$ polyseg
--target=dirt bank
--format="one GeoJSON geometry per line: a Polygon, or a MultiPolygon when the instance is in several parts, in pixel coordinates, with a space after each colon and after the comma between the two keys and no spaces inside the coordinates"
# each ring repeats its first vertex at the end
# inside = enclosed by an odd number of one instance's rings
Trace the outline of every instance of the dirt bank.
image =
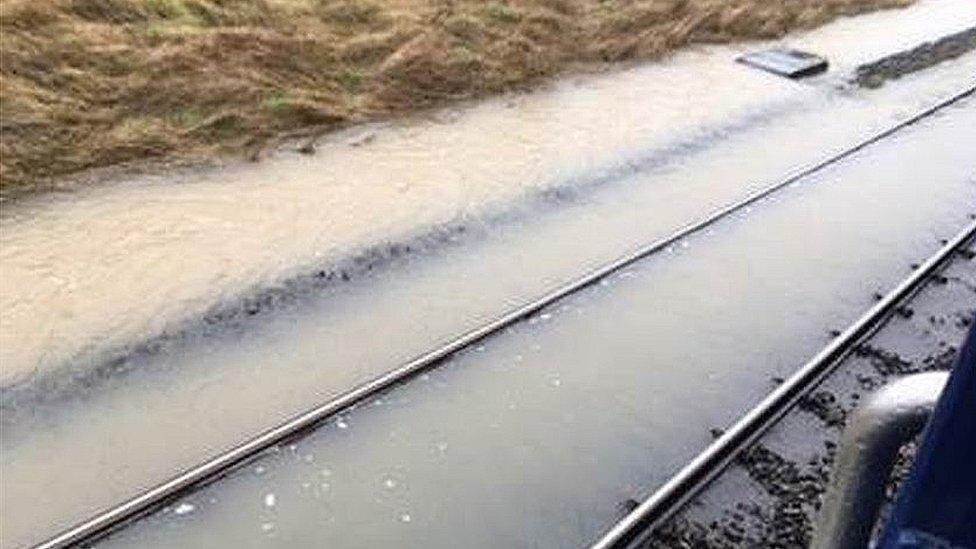
{"type": "Polygon", "coordinates": [[[226,153],[255,155],[269,140],[287,133],[323,131],[343,124],[519,87],[570,68],[593,68],[608,62],[655,57],[688,44],[780,36],[791,29],[812,27],[840,16],[910,4],[911,0],[515,0],[504,1],[428,0],[5,0],[0,6],[2,45],[0,77],[0,195],[43,186],[48,179],[82,169],[149,157],[195,157],[226,153]]]}

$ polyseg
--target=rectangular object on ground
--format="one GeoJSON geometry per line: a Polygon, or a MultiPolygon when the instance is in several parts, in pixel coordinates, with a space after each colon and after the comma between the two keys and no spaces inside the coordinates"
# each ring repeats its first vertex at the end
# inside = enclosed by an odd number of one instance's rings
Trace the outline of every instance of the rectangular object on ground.
{"type": "Polygon", "coordinates": [[[826,71],[828,67],[828,60],[816,54],[785,48],[775,48],[745,54],[737,58],[738,62],[785,77],[794,78],[800,78],[819,74],[826,71]]]}

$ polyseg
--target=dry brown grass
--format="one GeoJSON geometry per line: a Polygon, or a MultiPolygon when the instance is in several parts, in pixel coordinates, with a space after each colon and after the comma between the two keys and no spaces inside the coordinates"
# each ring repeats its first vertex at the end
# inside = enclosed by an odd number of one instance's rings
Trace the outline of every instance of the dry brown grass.
{"type": "Polygon", "coordinates": [[[812,27],[842,15],[906,5],[909,0],[387,0],[1,0],[0,5],[0,132],[0,189],[34,187],[45,180],[85,168],[149,157],[203,155],[252,149],[283,132],[312,127],[321,128],[522,86],[574,66],[654,57],[687,44],[779,36],[791,29],[812,27]]]}

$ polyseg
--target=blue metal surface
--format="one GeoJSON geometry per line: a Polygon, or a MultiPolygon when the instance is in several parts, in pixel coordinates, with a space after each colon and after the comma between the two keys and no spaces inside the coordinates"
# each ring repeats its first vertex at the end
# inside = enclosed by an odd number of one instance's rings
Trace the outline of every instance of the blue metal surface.
{"type": "Polygon", "coordinates": [[[930,548],[976,548],[976,323],[975,321],[944,391],[923,436],[912,470],[898,497],[889,522],[878,546],[883,549],[930,548]]]}

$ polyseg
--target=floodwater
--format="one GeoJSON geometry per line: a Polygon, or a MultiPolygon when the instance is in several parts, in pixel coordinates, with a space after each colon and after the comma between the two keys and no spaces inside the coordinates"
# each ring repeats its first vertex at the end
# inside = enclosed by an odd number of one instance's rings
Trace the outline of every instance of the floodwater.
{"type": "MultiPolygon", "coordinates": [[[[493,101],[467,109],[435,113],[433,122],[351,130],[322,144],[314,157],[286,154],[265,163],[236,165],[203,173],[152,175],[5,210],[0,243],[3,284],[0,293],[0,386],[5,386],[105,350],[120,347],[197,317],[214,304],[378,242],[399,240],[461,218],[480,217],[535,192],[619,170],[670,147],[704,139],[730,125],[792,107],[825,91],[769,77],[729,63],[730,50],[716,50],[702,54],[684,54],[672,63],[652,65],[607,76],[574,79],[545,92],[493,101]]],[[[972,23],[976,9],[966,2],[931,1],[909,14],[885,13],[835,25],[795,40],[799,44],[829,53],[838,70],[972,23]]]]}
{"type": "Polygon", "coordinates": [[[976,166],[972,154],[976,121],[976,102],[972,99],[757,204],[752,211],[730,218],[534,316],[529,320],[455,357],[451,362],[344,414],[300,440],[277,448],[245,467],[108,539],[104,546],[180,547],[231,546],[427,547],[576,546],[595,540],[624,510],[623,502],[644,496],[708,444],[710,427],[726,427],[827,342],[829,329],[845,327],[873,303],[872,291],[885,291],[910,272],[910,263],[930,254],[976,216],[976,166]]]}
{"type": "MultiPolygon", "coordinates": [[[[841,76],[834,72],[808,83],[789,82],[730,63],[732,48],[711,48],[679,55],[670,62],[566,81],[536,94],[510,97],[391,125],[355,129],[324,142],[314,156],[285,153],[265,163],[128,181],[10,207],[0,220],[0,403],[3,411],[0,464],[1,546],[33,543],[362,381],[387,370],[583,272],[656,238],[851,144],[971,84],[976,65],[974,55],[867,93],[837,88],[841,76]],[[319,285],[311,275],[376,244],[410,242],[414,253],[392,257],[369,272],[362,268],[350,281],[319,285]],[[235,309],[243,297],[278,286],[275,303],[253,315],[204,314],[235,309]]],[[[971,3],[930,1],[908,11],[848,20],[797,39],[815,49],[857,44],[884,51],[918,30],[954,32],[976,11],[971,3]]],[[[972,196],[948,183],[921,208],[931,232],[948,235],[952,216],[972,196]]],[[[903,240],[898,253],[923,258],[931,241],[903,240]]],[[[877,272],[893,276],[903,256],[895,254],[877,272]]],[[[860,61],[840,50],[834,64],[841,70],[860,61]]],[[[718,263],[700,276],[714,276],[725,268],[718,263]]],[[[848,318],[839,312],[818,321],[848,318]]]]}
{"type": "Polygon", "coordinates": [[[729,64],[725,56],[713,56],[695,64],[702,74],[683,67],[623,73],[615,78],[590,80],[583,86],[566,85],[548,94],[492,102],[463,113],[463,120],[451,121],[452,113],[441,113],[441,123],[415,123],[379,129],[359,129],[321,146],[319,153],[309,159],[296,155],[257,165],[239,166],[174,182],[142,181],[67,197],[63,202],[36,210],[28,209],[5,224],[2,262],[4,266],[3,321],[0,361],[4,384],[57,367],[87,351],[120,345],[206,311],[207,306],[252,287],[268,285],[298,269],[313,270],[324,259],[343,256],[375,242],[402,241],[416,233],[466,218],[477,218],[537,191],[618,168],[676,141],[693,141],[703,131],[798,100],[795,86],[757,77],[729,64]],[[727,79],[738,93],[695,85],[702,75],[714,80],[727,79]]]}

